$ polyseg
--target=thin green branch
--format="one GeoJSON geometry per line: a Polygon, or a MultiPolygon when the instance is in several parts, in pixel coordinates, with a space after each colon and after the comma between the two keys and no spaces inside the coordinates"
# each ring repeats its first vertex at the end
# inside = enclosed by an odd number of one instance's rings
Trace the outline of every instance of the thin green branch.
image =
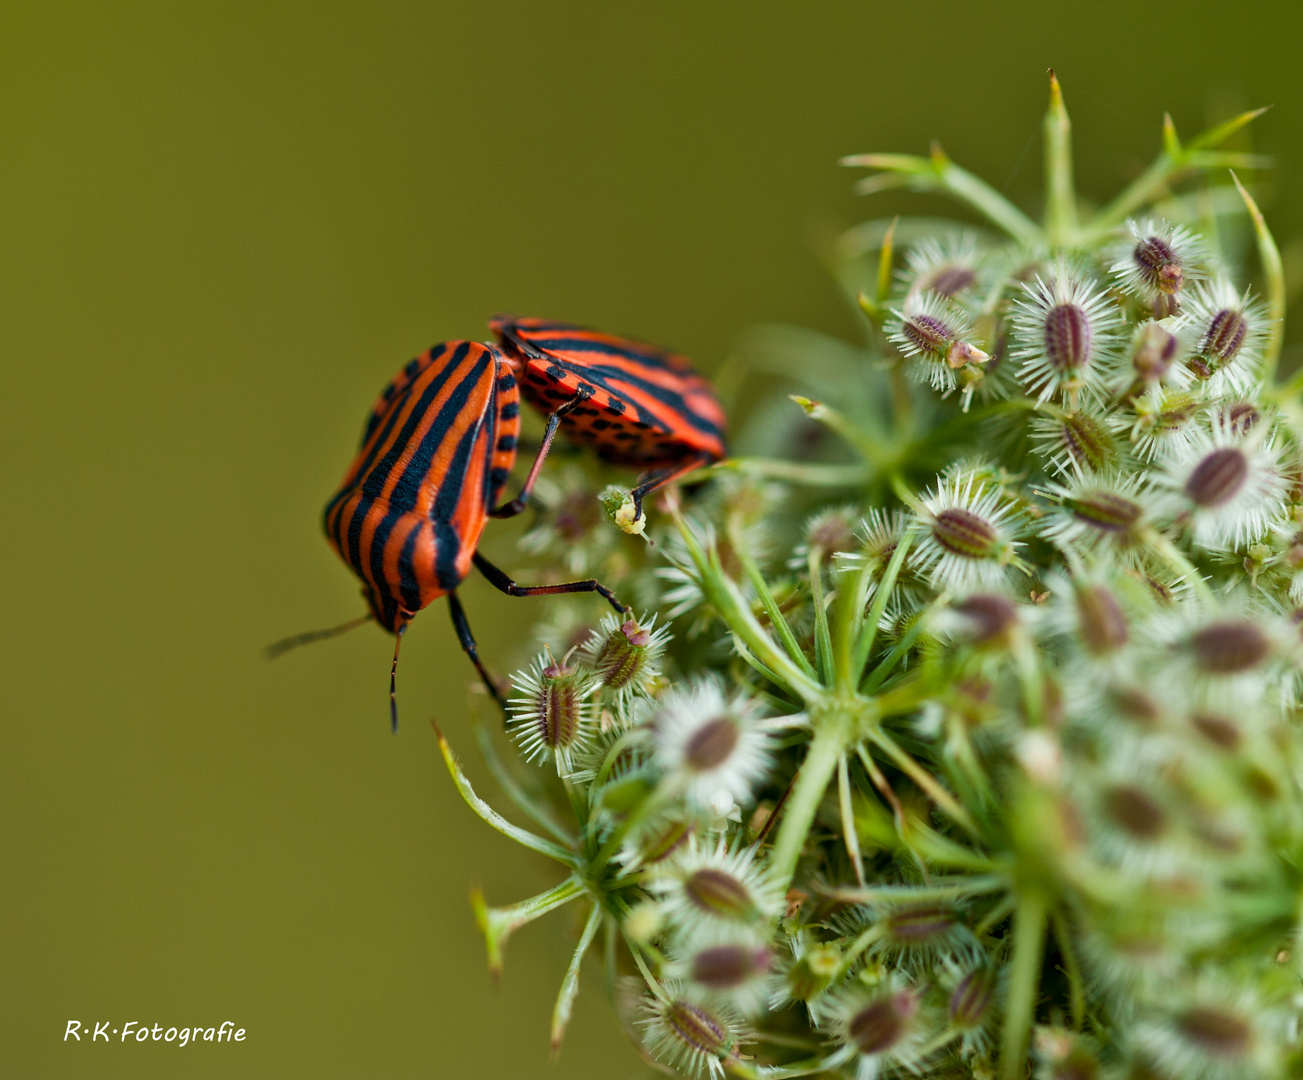
{"type": "Polygon", "coordinates": [[[914,540],[914,528],[907,525],[898,539],[894,550],[880,581],[872,604],[861,626],[848,672],[851,685],[858,684],[873,649],[881,620],[898,576],[914,540]]]}
{"type": "Polygon", "coordinates": [[[1042,960],[1046,918],[1046,904],[1040,893],[1034,889],[1020,894],[1014,914],[1014,945],[1001,1041],[1000,1080],[1021,1080],[1025,1076],[1028,1037],[1034,1018],[1042,960]]]}
{"type": "Polygon", "coordinates": [[[823,693],[821,687],[783,653],[756,619],[733,581],[723,572],[713,547],[709,556],[679,508],[672,505],[671,512],[697,572],[698,583],[703,593],[735,635],[743,641],[754,656],[770,670],[781,676],[781,685],[785,685],[805,701],[818,701],[823,693]]]}
{"type": "Polygon", "coordinates": [[[794,782],[769,860],[770,865],[785,892],[791,881],[819,805],[827,789],[845,745],[845,737],[841,725],[826,722],[817,726],[794,782]]]}
{"type": "Polygon", "coordinates": [[[476,795],[436,722],[432,718],[431,723],[435,731],[441,752],[456,787],[466,804],[483,820],[493,828],[519,844],[573,868],[578,866],[579,860],[576,854],[511,823],[476,795]]]}
{"type": "Polygon", "coordinates": [[[553,1013],[551,1031],[551,1049],[554,1055],[559,1051],[579,987],[578,979],[583,958],[590,946],[602,920],[603,910],[600,904],[594,903],[572,957],[557,998],[553,1013]]]}
{"type": "Polygon", "coordinates": [[[746,545],[739,536],[734,521],[731,517],[727,526],[729,539],[734,553],[768,616],[772,626],[789,657],[811,678],[816,678],[816,672],[798,642],[780,607],[776,601],[768,584],[746,545]]]}
{"type": "Polygon", "coordinates": [[[890,456],[880,442],[840,411],[825,404],[799,395],[789,395],[790,399],[802,408],[808,417],[827,426],[858,452],[868,463],[880,465],[886,462],[890,456]]]}
{"type": "Polygon", "coordinates": [[[1265,279],[1268,310],[1271,321],[1268,340],[1265,348],[1261,377],[1265,385],[1269,387],[1273,385],[1283,343],[1286,308],[1286,297],[1283,264],[1279,250],[1259,208],[1236,174],[1232,171],[1231,176],[1253,222],[1257,241],[1260,261],[1265,279]]]}
{"type": "Polygon", "coordinates": [[[729,458],[713,468],[719,471],[734,471],[814,487],[859,487],[869,480],[872,471],[862,462],[850,464],[826,464],[751,457],[729,458]]]}
{"type": "Polygon", "coordinates": [[[1095,215],[1085,227],[1083,241],[1092,242],[1119,226],[1130,216],[1147,207],[1166,194],[1172,185],[1186,176],[1209,169],[1229,166],[1227,155],[1210,153],[1211,148],[1219,144],[1267,110],[1262,108],[1243,113],[1229,121],[1206,132],[1184,147],[1180,145],[1169,117],[1165,117],[1163,148],[1155,160],[1140,177],[1095,215]]]}
{"type": "Polygon", "coordinates": [[[577,843],[576,838],[557,822],[546,808],[540,805],[520,786],[499,754],[492,740],[492,736],[481,716],[477,712],[472,715],[472,728],[481,757],[494,780],[513,803],[536,824],[551,834],[553,838],[564,846],[572,847],[577,843]]]}
{"type": "Polygon", "coordinates": [[[844,840],[848,855],[855,870],[857,881],[862,888],[865,883],[864,868],[859,846],[853,811],[846,755],[842,754],[838,760],[837,771],[839,810],[842,822],[844,840]]]}
{"type": "Polygon", "coordinates": [[[953,900],[967,896],[981,895],[1003,891],[1009,884],[1007,877],[992,874],[958,878],[952,881],[933,881],[930,885],[890,886],[867,887],[856,889],[834,889],[827,894],[830,899],[849,904],[886,904],[953,900]]]}
{"type": "Polygon", "coordinates": [[[807,564],[815,622],[815,654],[819,677],[825,686],[831,686],[834,682],[834,667],[831,638],[827,610],[827,605],[823,589],[821,551],[817,546],[811,545],[808,555],[807,564]]]}
{"type": "Polygon", "coordinates": [[[888,735],[880,729],[869,730],[868,738],[871,743],[880,749],[945,813],[974,837],[980,839],[981,831],[963,806],[925,769],[921,766],[888,735]]]}
{"type": "Polygon", "coordinates": [[[489,971],[494,980],[500,976],[503,965],[503,951],[509,938],[514,931],[583,894],[584,886],[577,878],[571,877],[557,886],[527,900],[509,906],[493,908],[488,906],[481,890],[477,888],[471,891],[471,903],[477,925],[485,937],[489,971]]]}
{"type": "Polygon", "coordinates": [[[1016,240],[1030,244],[1037,242],[1043,234],[1036,224],[990,185],[951,162],[935,142],[930,157],[896,154],[874,154],[852,155],[842,159],[841,164],[852,167],[865,167],[881,170],[881,174],[860,182],[858,190],[865,194],[896,187],[907,187],[914,191],[946,195],[975,210],[1016,240]]]}

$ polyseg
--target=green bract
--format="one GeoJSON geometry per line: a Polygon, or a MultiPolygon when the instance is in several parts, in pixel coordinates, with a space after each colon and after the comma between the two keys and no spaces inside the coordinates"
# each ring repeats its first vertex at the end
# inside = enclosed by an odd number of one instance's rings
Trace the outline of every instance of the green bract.
{"type": "Polygon", "coordinates": [[[514,697],[521,754],[481,727],[480,747],[495,778],[532,827],[511,824],[472,791],[445,742],[445,757],[466,800],[489,824],[561,865],[564,881],[510,908],[475,904],[494,970],[511,932],[574,900],[586,909],[553,1020],[559,1042],[593,943],[604,953],[606,984],[633,1041],[669,1069],[688,1076],[998,1077],[1245,1078],[1299,1076],[1301,1004],[1297,934],[1303,903],[1303,737],[1298,733],[1303,589],[1303,375],[1278,381],[1284,298],[1279,253],[1248,190],[1226,170],[1257,168],[1257,158],[1219,148],[1257,114],[1246,114],[1184,145],[1168,120],[1156,163],[1094,217],[1082,218],[1072,183],[1068,116],[1054,80],[1046,123],[1046,220],[1041,226],[945,156],[864,155],[845,162],[873,170],[862,191],[902,187],[950,196],[984,219],[984,228],[930,219],[867,222],[842,236],[829,258],[864,318],[857,346],[786,327],[752,335],[741,351],[750,407],[728,459],[694,489],[665,496],[650,515],[649,546],[586,514],[578,531],[574,490],[600,491],[605,478],[571,471],[566,496],[545,502],[527,539],[530,552],[597,574],[637,601],[639,616],[596,624],[583,600],[557,600],[514,697]],[[1244,281],[1238,260],[1255,240],[1261,284],[1244,281]]]}

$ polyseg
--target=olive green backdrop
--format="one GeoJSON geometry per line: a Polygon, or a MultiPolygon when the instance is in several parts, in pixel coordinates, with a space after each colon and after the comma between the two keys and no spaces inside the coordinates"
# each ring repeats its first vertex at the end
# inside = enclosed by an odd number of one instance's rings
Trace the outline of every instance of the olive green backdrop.
{"type": "MultiPolygon", "coordinates": [[[[560,1063],[548,1064],[546,1026],[573,929],[562,913],[518,934],[495,992],[466,901],[473,882],[501,903],[547,886],[555,872],[481,826],[456,798],[423,718],[436,711],[469,757],[464,690],[470,674],[440,606],[417,622],[404,647],[402,734],[389,735],[384,696],[390,640],[372,627],[266,664],[263,643],[358,613],[357,587],[318,535],[318,510],[343,471],[371,398],[405,359],[443,337],[485,335],[484,318],[500,309],[583,321],[677,345],[713,368],[748,324],[785,319],[849,334],[852,325],[806,244],[820,223],[919,203],[856,200],[838,155],[872,149],[924,152],[930,139],[1028,204],[1036,201],[1046,66],[1058,69],[1076,125],[1080,181],[1105,196],[1155,152],[1164,108],[1187,134],[1237,108],[1275,103],[1253,137],[1280,165],[1262,194],[1282,242],[1303,235],[1303,102],[1296,3],[1145,5],[704,2],[608,3],[67,3],[7,4],[0,16],[0,636],[0,807],[0,1074],[29,1077],[634,1077],[643,1069],[622,1042],[596,978],[587,979],[560,1063]],[[63,1042],[66,1020],[244,1026],[242,1045],[63,1042]]],[[[512,633],[548,602],[512,600],[471,581],[465,596],[488,658],[505,656],[512,633]]]]}

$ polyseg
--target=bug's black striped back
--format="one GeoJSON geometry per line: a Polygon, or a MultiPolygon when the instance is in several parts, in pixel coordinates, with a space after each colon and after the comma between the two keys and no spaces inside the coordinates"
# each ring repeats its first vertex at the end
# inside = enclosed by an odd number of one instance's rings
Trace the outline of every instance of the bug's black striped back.
{"type": "Polygon", "coordinates": [[[471,342],[451,342],[438,345],[409,363],[382,393],[365,422],[361,449],[324,512],[324,527],[331,545],[361,579],[375,618],[392,631],[429,603],[457,587],[470,571],[471,560],[488,516],[514,463],[519,426],[519,392],[510,367],[495,347],[471,342]]]}

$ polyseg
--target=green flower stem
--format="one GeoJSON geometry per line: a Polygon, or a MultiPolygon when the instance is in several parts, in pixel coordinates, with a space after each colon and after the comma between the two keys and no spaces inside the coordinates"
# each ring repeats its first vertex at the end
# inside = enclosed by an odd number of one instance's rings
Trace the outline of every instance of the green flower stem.
{"type": "Polygon", "coordinates": [[[573,868],[577,868],[580,860],[576,854],[509,822],[490,806],[476,795],[437,724],[432,720],[443,758],[459,793],[470,808],[483,820],[493,828],[519,844],[573,868]]]}
{"type": "Polygon", "coordinates": [[[938,807],[975,838],[981,838],[981,831],[968,813],[949,792],[945,790],[927,770],[923,768],[888,735],[880,729],[871,729],[868,734],[869,741],[884,752],[898,768],[913,780],[916,785],[927,794],[938,807]]]}
{"type": "Polygon", "coordinates": [[[816,677],[816,672],[798,643],[768,584],[747,547],[740,539],[734,521],[730,520],[728,527],[729,539],[735,554],[757,595],[784,649],[792,660],[812,679],[816,677]]]}
{"type": "Polygon", "coordinates": [[[621,926],[621,934],[635,963],[648,986],[661,1001],[668,1001],[666,994],[658,981],[650,971],[642,955],[642,947],[626,934],[621,926]]]}
{"type": "Polygon", "coordinates": [[[851,789],[846,755],[842,754],[838,760],[837,775],[839,810],[842,821],[843,833],[845,845],[855,871],[857,880],[861,887],[865,884],[864,870],[852,805],[851,789]]]}
{"type": "Polygon", "coordinates": [[[1232,170],[1231,176],[1253,222],[1259,251],[1259,256],[1266,282],[1266,295],[1271,322],[1262,368],[1262,380],[1270,388],[1274,382],[1283,342],[1286,299],[1283,264],[1279,250],[1260,210],[1252,197],[1232,170]]]}
{"type": "Polygon", "coordinates": [[[696,569],[699,583],[703,593],[735,635],[742,640],[755,657],[768,668],[782,677],[783,682],[805,701],[819,701],[823,695],[823,689],[782,653],[753,615],[748,604],[744,601],[735,583],[724,574],[714,550],[708,555],[676,505],[671,512],[696,569]]]}
{"type": "Polygon", "coordinates": [[[895,187],[905,187],[915,191],[944,194],[976,210],[1015,239],[1032,245],[1043,237],[1036,224],[995,189],[977,177],[951,162],[935,142],[929,158],[900,154],[872,154],[854,155],[843,158],[840,164],[853,167],[866,167],[882,170],[883,174],[861,182],[859,189],[863,194],[895,187]]]}
{"type": "Polygon", "coordinates": [[[1126,189],[1096,214],[1087,225],[1083,240],[1088,243],[1096,242],[1136,212],[1145,208],[1167,193],[1171,185],[1186,175],[1214,167],[1231,167],[1243,156],[1208,152],[1267,110],[1261,108],[1244,113],[1198,137],[1186,147],[1181,147],[1169,117],[1165,117],[1164,148],[1149,168],[1126,189]]]}
{"type": "Polygon", "coordinates": [[[1070,248],[1076,241],[1078,230],[1076,199],[1073,177],[1071,138],[1071,123],[1064,104],[1060,85],[1052,70],[1050,76],[1050,103],[1044,122],[1047,224],[1046,231],[1051,245],[1070,248]]]}
{"type": "Polygon", "coordinates": [[[821,551],[812,545],[808,554],[807,564],[815,622],[815,645],[816,663],[820,679],[825,686],[834,683],[832,645],[827,612],[827,604],[823,589],[821,551]]]}
{"type": "Polygon", "coordinates": [[[525,901],[501,908],[489,908],[480,889],[473,889],[471,896],[472,909],[478,926],[485,938],[489,971],[494,978],[500,975],[503,965],[502,953],[511,934],[522,926],[567,903],[585,892],[585,886],[577,877],[571,877],[557,886],[525,901]]]}
{"type": "Polygon", "coordinates": [[[494,780],[513,803],[527,816],[564,846],[573,848],[578,840],[553,819],[552,814],[542,806],[519,785],[503,761],[492,741],[492,737],[479,712],[472,714],[472,728],[480,754],[494,780]]]}
{"type": "Polygon", "coordinates": [[[847,744],[849,724],[840,713],[823,713],[816,722],[813,736],[792,788],[769,860],[770,865],[785,892],[789,887],[817,811],[847,744]]]}
{"type": "Polygon", "coordinates": [[[854,574],[843,572],[837,591],[837,618],[833,637],[834,647],[834,666],[836,673],[838,694],[848,697],[854,690],[854,661],[852,657],[852,639],[861,633],[862,614],[874,566],[866,557],[854,574]]]}
{"type": "Polygon", "coordinates": [[[594,938],[603,918],[603,910],[600,904],[594,903],[562,983],[554,1008],[551,1030],[551,1048],[554,1054],[559,1050],[571,1015],[579,987],[578,977],[582,961],[594,938]]]}
{"type": "Polygon", "coordinates": [[[833,431],[857,451],[868,463],[880,466],[888,463],[891,456],[881,442],[838,410],[821,402],[798,395],[789,395],[790,400],[796,403],[811,419],[823,424],[833,431]]]}
{"type": "Polygon", "coordinates": [[[876,299],[879,305],[885,304],[890,296],[892,284],[892,274],[894,258],[894,235],[901,216],[895,215],[884,234],[880,250],[879,262],[876,286],[876,299]]]}
{"type": "Polygon", "coordinates": [[[1074,1029],[1081,1030],[1085,1015],[1085,986],[1075,949],[1067,922],[1060,910],[1056,908],[1051,914],[1050,919],[1054,935],[1064,962],[1063,970],[1069,981],[1070,989],[1070,1008],[1074,1029]]]}
{"type": "Polygon", "coordinates": [[[863,463],[843,464],[824,464],[752,457],[731,459],[714,468],[721,470],[725,468],[752,475],[787,481],[813,487],[859,487],[869,480],[871,472],[863,463]]]}
{"type": "Polygon", "coordinates": [[[1041,892],[1034,887],[1020,893],[1014,913],[1013,936],[1014,940],[1009,983],[1001,1041],[1000,1080],[1022,1080],[1026,1072],[1026,1056],[1029,1032],[1032,1025],[1041,970],[1047,911],[1047,905],[1041,892]]]}
{"type": "Polygon", "coordinates": [[[844,903],[861,904],[946,901],[1003,891],[1008,888],[1009,882],[1006,876],[993,874],[959,878],[952,883],[934,881],[931,885],[870,887],[857,889],[833,889],[828,894],[829,898],[844,903]]]}
{"type": "MultiPolygon", "coordinates": [[[[879,625],[898,576],[914,540],[914,530],[908,526],[898,541],[881,579],[871,607],[863,623],[856,643],[853,657],[846,672],[848,686],[853,687],[859,682],[875,643],[879,625]]],[[[862,601],[856,608],[862,611],[862,601]]]]}

